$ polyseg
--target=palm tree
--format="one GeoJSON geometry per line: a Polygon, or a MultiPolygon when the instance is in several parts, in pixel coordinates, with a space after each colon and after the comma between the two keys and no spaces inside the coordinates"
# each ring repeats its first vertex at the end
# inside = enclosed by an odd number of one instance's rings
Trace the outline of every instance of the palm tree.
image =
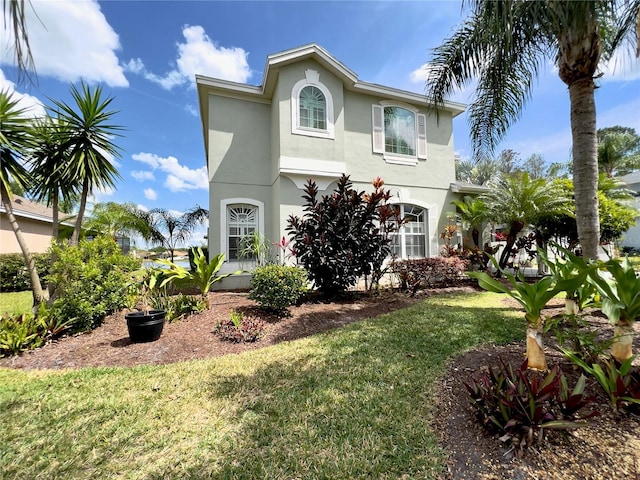
{"type": "Polygon", "coordinates": [[[434,51],[427,86],[427,93],[437,108],[442,106],[447,95],[477,77],[478,81],[476,97],[471,104],[469,118],[474,152],[479,159],[492,153],[513,122],[517,121],[530,94],[541,65],[550,60],[554,60],[561,79],[568,87],[570,97],[576,213],[579,237],[586,257],[595,258],[598,252],[599,228],[597,193],[597,162],[596,117],[594,91],[600,62],[609,60],[617,48],[628,39],[639,44],[637,22],[640,15],[640,0],[581,0],[569,1],[547,0],[535,1],[513,0],[470,0],[471,14],[453,35],[434,51]]]}
{"type": "Polygon", "coordinates": [[[470,229],[473,241],[476,249],[480,249],[479,239],[481,226],[487,219],[487,205],[481,199],[468,196],[464,196],[463,200],[456,200],[451,203],[457,207],[456,217],[461,221],[465,229],[470,229]]]}
{"type": "Polygon", "coordinates": [[[635,129],[618,126],[599,129],[597,130],[598,144],[598,164],[600,172],[606,174],[607,177],[622,176],[632,172],[640,168],[640,137],[636,134],[635,129]]]}
{"type": "Polygon", "coordinates": [[[106,202],[94,204],[90,217],[84,222],[84,228],[110,237],[140,235],[144,240],[161,242],[163,238],[162,234],[152,227],[152,218],[148,213],[141,210],[132,203],[127,203],[106,202]]]}
{"type": "MultiPolygon", "coordinates": [[[[35,67],[30,46],[27,30],[27,25],[25,11],[25,0],[3,0],[4,20],[6,26],[7,21],[12,25],[14,36],[13,40],[14,48],[14,54],[17,68],[20,78],[31,79],[31,73],[35,73],[35,67]]],[[[33,8],[30,1],[29,5],[33,8]]]]}
{"type": "Polygon", "coordinates": [[[170,251],[171,262],[174,262],[174,252],[178,244],[182,243],[188,239],[192,231],[197,225],[202,223],[208,219],[209,211],[197,206],[192,209],[182,214],[177,214],[168,210],[159,208],[151,210],[149,213],[152,219],[151,224],[154,229],[163,233],[160,242],[166,249],[170,251]]]}
{"type": "Polygon", "coordinates": [[[32,146],[33,140],[30,126],[31,120],[25,116],[25,109],[18,107],[18,101],[13,99],[13,95],[5,91],[0,91],[0,197],[10,223],[22,252],[29,272],[32,289],[34,310],[46,300],[35,264],[34,259],[26,243],[12,209],[12,198],[11,181],[15,182],[23,188],[27,188],[31,181],[31,176],[22,164],[22,159],[28,149],[32,146]]]}
{"type": "Polygon", "coordinates": [[[117,132],[124,128],[111,124],[112,118],[117,112],[107,110],[114,97],[102,98],[102,89],[99,85],[93,90],[82,81],[80,91],[72,84],[71,93],[77,107],[77,111],[63,102],[52,100],[57,108],[53,112],[66,126],[60,149],[68,162],[63,177],[67,183],[66,188],[80,190],[80,202],[75,227],[70,241],[70,245],[77,245],[83,220],[88,195],[98,188],[113,187],[116,180],[121,177],[109,157],[120,157],[120,149],[111,139],[120,136],[117,132]]]}
{"type": "Polygon", "coordinates": [[[500,258],[499,265],[500,270],[505,268],[518,235],[523,229],[535,223],[541,218],[556,214],[572,214],[567,209],[567,199],[556,183],[548,184],[545,179],[531,179],[527,172],[518,175],[503,177],[492,183],[489,190],[479,198],[486,203],[488,208],[487,217],[498,223],[508,224],[508,232],[505,246],[500,258]]]}
{"type": "Polygon", "coordinates": [[[63,141],[67,134],[65,123],[59,118],[54,118],[47,116],[42,119],[38,119],[33,126],[35,147],[30,150],[29,155],[34,182],[30,192],[36,201],[43,202],[53,210],[52,238],[57,242],[59,235],[59,218],[60,202],[65,203],[73,202],[78,196],[78,192],[74,189],[74,185],[66,179],[69,160],[62,148],[63,141]]]}

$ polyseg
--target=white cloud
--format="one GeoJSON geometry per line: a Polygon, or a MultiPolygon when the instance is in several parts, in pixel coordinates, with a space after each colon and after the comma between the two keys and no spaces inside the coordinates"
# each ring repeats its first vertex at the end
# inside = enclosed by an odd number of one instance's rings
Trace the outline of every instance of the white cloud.
{"type": "Polygon", "coordinates": [[[176,86],[187,85],[193,86],[195,81],[195,75],[199,74],[244,83],[252,76],[247,60],[248,53],[241,48],[235,47],[228,48],[216,45],[206,33],[202,26],[188,26],[183,27],[182,33],[185,39],[185,43],[177,43],[178,54],[175,63],[176,68],[161,76],[147,70],[142,60],[138,58],[130,60],[124,67],[126,71],[142,75],[148,80],[156,83],[166,90],[170,90],[176,86]]]}
{"type": "Polygon", "coordinates": [[[113,196],[116,190],[112,187],[104,187],[106,188],[98,189],[94,190],[88,198],[88,202],[93,203],[91,204],[99,203],[107,201],[108,198],[113,196]]]}
{"type": "Polygon", "coordinates": [[[199,112],[198,108],[191,104],[186,104],[185,106],[185,110],[190,114],[193,116],[198,118],[199,116],[199,112]]]}
{"type": "MultiPolygon", "coordinates": [[[[455,88],[451,95],[447,99],[451,101],[463,103],[468,103],[476,88],[477,82],[473,81],[468,85],[461,89],[455,88]]],[[[411,83],[419,85],[423,88],[425,85],[430,73],[431,67],[430,63],[425,63],[418,68],[412,71],[409,76],[411,83]]]]}
{"type": "Polygon", "coordinates": [[[141,182],[149,180],[155,180],[155,177],[152,171],[131,171],[130,173],[133,178],[138,181],[141,182]]]}
{"type": "Polygon", "coordinates": [[[25,109],[25,115],[31,117],[43,117],[46,112],[43,103],[36,97],[26,94],[21,93],[16,90],[16,85],[5,77],[4,73],[0,68],[0,91],[7,92],[11,95],[13,95],[13,99],[18,101],[18,108],[25,109]]]}
{"type": "MultiPolygon", "coordinates": [[[[62,81],[74,82],[82,78],[89,82],[102,82],[114,87],[127,87],[128,83],[115,52],[120,49],[119,37],[108,23],[96,0],[52,1],[35,0],[24,3],[30,44],[38,75],[52,76],[62,81]]],[[[13,52],[13,46],[10,42],[13,37],[11,24],[6,23],[7,30],[0,45],[1,52],[13,52]]],[[[13,54],[5,54],[0,57],[0,64],[14,64],[15,60],[13,54]]]]}
{"type": "Polygon", "coordinates": [[[209,189],[209,184],[206,166],[196,169],[192,169],[181,164],[176,158],[171,156],[164,158],[154,154],[142,152],[131,156],[134,160],[139,161],[163,172],[168,173],[164,184],[170,191],[175,192],[196,189],[209,189]]]}
{"type": "Polygon", "coordinates": [[[635,58],[632,54],[632,52],[622,49],[618,49],[610,61],[603,66],[602,70],[604,73],[603,82],[626,81],[640,80],[640,60],[635,58]]]}
{"type": "Polygon", "coordinates": [[[157,199],[157,194],[153,189],[149,188],[148,188],[144,190],[144,195],[148,200],[152,200],[152,201],[157,199]]]}

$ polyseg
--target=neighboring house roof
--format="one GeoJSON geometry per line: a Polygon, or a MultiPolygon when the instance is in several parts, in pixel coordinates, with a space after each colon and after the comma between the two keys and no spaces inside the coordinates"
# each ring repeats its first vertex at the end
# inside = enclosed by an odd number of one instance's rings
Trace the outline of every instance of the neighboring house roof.
{"type": "MultiPolygon", "coordinates": [[[[220,95],[250,98],[256,101],[269,102],[273,95],[280,67],[308,59],[312,59],[334,74],[337,78],[341,79],[347,90],[405,102],[425,104],[429,103],[429,99],[424,95],[358,80],[357,75],[316,43],[312,43],[267,56],[262,85],[256,86],[199,75],[195,75],[198,91],[201,118],[208,118],[209,103],[207,99],[208,92],[213,91],[220,95]]],[[[447,101],[440,108],[451,113],[453,118],[465,111],[465,105],[460,103],[447,101]]],[[[208,148],[208,136],[203,122],[203,134],[206,148],[208,148]]]]}
{"type": "MultiPolygon", "coordinates": [[[[50,208],[43,204],[29,200],[23,197],[13,194],[12,207],[13,212],[16,217],[22,217],[49,223],[53,223],[53,209],[50,208]]],[[[0,203],[0,213],[6,213],[6,209],[4,205],[0,203]]],[[[61,222],[64,224],[69,224],[65,222],[61,222]]]]}

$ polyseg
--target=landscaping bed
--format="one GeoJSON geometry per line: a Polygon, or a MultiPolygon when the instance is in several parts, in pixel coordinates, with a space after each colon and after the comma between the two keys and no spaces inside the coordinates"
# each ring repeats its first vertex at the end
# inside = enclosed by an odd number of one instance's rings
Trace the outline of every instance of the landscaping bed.
{"type": "MultiPolygon", "coordinates": [[[[238,353],[304,337],[346,325],[355,321],[370,318],[428,300],[429,296],[442,290],[421,292],[415,296],[399,293],[384,292],[377,296],[362,295],[336,302],[310,301],[291,308],[291,316],[282,319],[262,314],[244,293],[210,293],[212,309],[166,325],[161,338],[153,343],[132,344],[128,338],[123,312],[108,317],[102,326],[92,332],[63,338],[41,348],[19,356],[0,359],[0,367],[23,369],[73,369],[91,366],[118,366],[157,365],[238,353]],[[228,318],[232,309],[267,320],[268,325],[265,337],[257,343],[232,343],[221,341],[214,333],[215,323],[228,318]]],[[[545,443],[529,448],[521,458],[508,446],[484,432],[475,421],[463,383],[482,366],[496,364],[499,356],[517,366],[524,358],[525,345],[522,341],[505,345],[486,345],[461,354],[448,361],[444,377],[437,383],[425,385],[425,389],[433,393],[437,403],[431,410],[434,430],[446,455],[447,472],[442,477],[448,479],[631,479],[640,478],[640,419],[632,414],[613,415],[610,403],[591,377],[588,381],[588,389],[598,397],[594,408],[600,411],[601,415],[589,421],[589,426],[566,433],[552,432],[545,443]]],[[[553,337],[546,336],[549,366],[560,364],[572,386],[580,373],[554,349],[553,337]]],[[[607,320],[598,314],[588,318],[599,327],[605,337],[612,330],[607,320]]],[[[544,311],[545,316],[551,316],[562,310],[558,302],[544,311]]],[[[474,287],[458,287],[447,290],[453,292],[475,292],[474,287]]],[[[510,300],[503,299],[509,309],[518,310],[518,306],[510,300]]],[[[636,352],[640,351],[639,337],[635,336],[634,347],[636,352]]],[[[412,357],[420,352],[412,351],[405,356],[412,357]]]]}

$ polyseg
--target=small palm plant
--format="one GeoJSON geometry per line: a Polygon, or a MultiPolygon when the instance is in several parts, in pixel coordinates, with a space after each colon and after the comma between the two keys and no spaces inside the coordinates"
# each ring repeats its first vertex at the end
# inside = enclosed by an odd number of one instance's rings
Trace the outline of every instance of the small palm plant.
{"type": "Polygon", "coordinates": [[[210,309],[210,301],[208,297],[208,292],[214,284],[231,275],[241,273],[240,271],[223,274],[217,274],[224,263],[224,252],[214,256],[209,263],[206,256],[200,247],[192,249],[193,253],[195,269],[191,271],[168,260],[160,260],[157,262],[169,267],[164,273],[170,280],[179,279],[187,279],[196,284],[204,300],[206,301],[207,309],[210,309]]]}
{"type": "Polygon", "coordinates": [[[544,351],[543,336],[544,320],[542,316],[542,310],[546,305],[559,291],[554,277],[545,277],[532,284],[527,283],[522,274],[517,277],[499,269],[498,264],[494,256],[490,259],[506,279],[512,288],[497,280],[484,272],[466,272],[469,276],[477,279],[480,287],[486,290],[498,293],[504,293],[512,297],[524,308],[527,327],[527,340],[526,353],[529,368],[542,371],[547,370],[546,356],[544,351]]]}
{"type": "Polygon", "coordinates": [[[633,356],[632,344],[634,332],[633,323],[640,315],[640,281],[629,259],[625,257],[622,261],[611,259],[605,262],[599,262],[596,268],[589,269],[589,280],[595,287],[602,297],[602,311],[614,326],[614,335],[611,350],[611,354],[618,362],[622,363],[633,356]]]}

